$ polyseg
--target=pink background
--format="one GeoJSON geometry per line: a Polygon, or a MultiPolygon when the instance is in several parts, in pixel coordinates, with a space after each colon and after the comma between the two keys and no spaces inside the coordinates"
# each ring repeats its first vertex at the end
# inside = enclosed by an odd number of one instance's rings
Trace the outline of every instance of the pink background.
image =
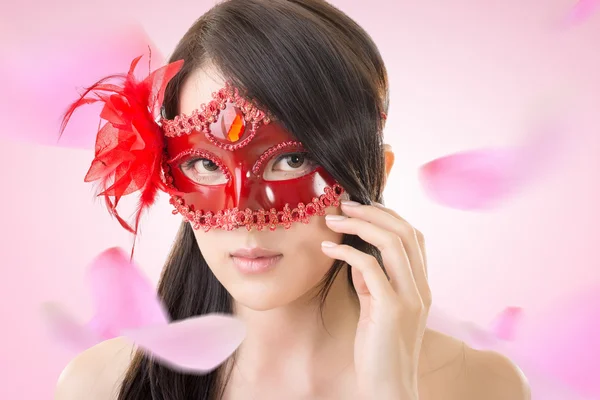
{"type": "MultiPolygon", "coordinates": [[[[447,0],[440,2],[335,0],[335,4],[359,22],[374,37],[388,66],[391,88],[391,107],[385,135],[398,157],[386,194],[386,202],[427,235],[430,280],[437,306],[462,319],[485,324],[501,309],[512,304],[526,310],[524,330],[535,331],[536,315],[544,313],[552,302],[600,284],[600,258],[598,254],[600,187],[600,142],[598,112],[600,101],[600,14],[568,32],[556,32],[551,25],[574,5],[572,0],[497,1],[447,0]],[[491,212],[459,212],[433,203],[423,192],[416,177],[419,166],[435,158],[461,150],[514,143],[522,138],[524,122],[550,105],[571,110],[580,123],[550,174],[491,212]]],[[[1,236],[0,303],[0,399],[51,399],[55,382],[70,356],[46,338],[39,316],[40,303],[49,300],[63,302],[83,318],[90,312],[90,302],[82,279],[85,266],[99,252],[114,245],[130,248],[130,236],[108,217],[101,201],[94,199],[94,188],[82,181],[93,155],[90,141],[84,136],[75,148],[88,144],[89,150],[51,146],[58,125],[50,123],[36,124],[37,113],[52,107],[57,70],[70,60],[54,56],[51,49],[73,48],[90,55],[85,40],[92,17],[111,15],[114,26],[133,17],[163,55],[168,55],[184,32],[213,2],[179,1],[177,7],[169,9],[165,2],[117,2],[82,3],[63,0],[50,3],[27,1],[4,4],[0,19],[1,61],[13,71],[23,68],[36,86],[22,99],[17,85],[7,86],[6,71],[0,111],[5,128],[0,135],[0,168],[3,184],[0,206],[1,236]],[[45,137],[44,145],[31,141],[34,137],[45,137]]],[[[172,215],[165,196],[143,221],[142,235],[136,249],[138,260],[155,282],[157,278],[180,219],[172,215]]],[[[58,89],[57,99],[74,100],[76,93],[73,84],[82,86],[103,75],[127,70],[128,62],[58,89]]],[[[102,24],[110,32],[117,28],[102,24]]],[[[88,132],[97,127],[95,119],[88,132]]]]}

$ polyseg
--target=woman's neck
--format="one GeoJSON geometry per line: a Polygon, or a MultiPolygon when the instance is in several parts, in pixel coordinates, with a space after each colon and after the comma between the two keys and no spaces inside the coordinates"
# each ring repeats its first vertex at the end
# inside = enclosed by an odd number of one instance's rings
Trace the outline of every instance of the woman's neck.
{"type": "MultiPolygon", "coordinates": [[[[310,375],[323,375],[321,371],[325,370],[332,375],[352,364],[354,339],[359,313],[358,302],[350,287],[347,276],[347,267],[343,267],[335,279],[323,306],[322,320],[319,307],[320,297],[314,292],[309,293],[294,302],[283,307],[266,311],[257,311],[249,309],[239,304],[235,304],[235,314],[245,322],[247,327],[247,336],[238,350],[235,363],[238,370],[249,383],[264,381],[266,375],[275,380],[304,379],[311,381],[318,378],[310,375]]],[[[310,387],[315,382],[306,382],[310,387]]]]}

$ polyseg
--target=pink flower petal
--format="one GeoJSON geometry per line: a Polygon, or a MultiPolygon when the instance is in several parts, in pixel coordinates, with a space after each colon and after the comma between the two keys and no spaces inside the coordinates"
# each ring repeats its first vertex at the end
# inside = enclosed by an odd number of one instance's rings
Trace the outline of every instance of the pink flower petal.
{"type": "Polygon", "coordinates": [[[494,148],[461,152],[436,159],[423,165],[419,171],[419,177],[425,193],[436,202],[448,207],[464,210],[488,210],[494,208],[520,191],[527,183],[540,178],[556,163],[564,149],[563,144],[567,126],[558,123],[541,125],[523,146],[516,146],[508,148],[494,148]]]}
{"type": "Polygon", "coordinates": [[[495,337],[506,341],[515,339],[515,333],[517,325],[522,317],[522,309],[518,307],[508,307],[497,317],[492,326],[492,331],[495,337]]]}
{"type": "Polygon", "coordinates": [[[245,327],[239,319],[227,315],[211,314],[174,322],[166,326],[157,325],[150,327],[126,331],[125,335],[153,355],[167,364],[184,372],[205,373],[209,372],[217,367],[227,359],[238,347],[244,339],[246,332],[245,327]]]}
{"type": "Polygon", "coordinates": [[[485,329],[478,325],[472,322],[459,320],[449,315],[437,307],[431,307],[428,318],[428,327],[454,337],[463,341],[473,348],[482,349],[496,349],[501,341],[490,329],[485,329]]]}
{"type": "Polygon", "coordinates": [[[569,29],[581,24],[587,20],[596,12],[600,5],[600,0],[579,0],[570,10],[564,19],[560,22],[559,27],[561,29],[569,29]]]}
{"type": "Polygon", "coordinates": [[[58,305],[51,303],[47,303],[42,306],[41,312],[44,325],[47,329],[50,336],[58,342],[62,344],[67,348],[78,353],[97,344],[103,340],[100,336],[89,327],[76,321],[65,311],[58,305]]]}
{"type": "Polygon", "coordinates": [[[531,327],[527,331],[527,336],[515,342],[513,352],[515,356],[526,361],[542,373],[569,386],[582,395],[594,399],[600,398],[600,315],[600,286],[596,285],[567,296],[555,300],[542,315],[537,315],[530,323],[531,327]]]}
{"type": "Polygon", "coordinates": [[[491,208],[511,194],[517,183],[517,177],[513,168],[519,153],[510,149],[489,149],[458,153],[433,160],[420,168],[420,179],[426,193],[435,201],[449,207],[466,210],[491,208]]]}
{"type": "Polygon", "coordinates": [[[166,325],[169,319],[167,313],[159,299],[153,286],[142,274],[138,267],[130,261],[125,252],[118,248],[112,248],[103,252],[93,261],[88,272],[88,277],[95,306],[94,325],[100,335],[106,338],[120,336],[123,330],[137,328],[152,325],[166,325]]]}
{"type": "Polygon", "coordinates": [[[100,105],[90,105],[75,115],[59,142],[58,133],[62,115],[71,103],[76,100],[81,89],[92,84],[103,76],[126,73],[133,58],[144,54],[147,65],[149,47],[152,51],[152,69],[163,64],[163,57],[139,24],[115,22],[99,16],[90,21],[82,22],[68,21],[62,28],[62,34],[55,33],[38,37],[24,37],[17,46],[9,46],[0,65],[0,88],[11,95],[0,96],[0,108],[6,116],[5,125],[0,134],[14,140],[23,140],[48,145],[93,149],[98,128],[100,105]]]}

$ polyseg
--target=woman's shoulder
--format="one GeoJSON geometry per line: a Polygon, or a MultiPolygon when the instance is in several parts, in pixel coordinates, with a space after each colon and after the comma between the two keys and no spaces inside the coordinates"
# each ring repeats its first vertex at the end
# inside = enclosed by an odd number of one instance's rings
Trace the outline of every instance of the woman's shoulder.
{"type": "Polygon", "coordinates": [[[133,357],[135,348],[132,343],[123,338],[115,338],[101,343],[81,353],[70,362],[60,375],[55,392],[55,400],[80,400],[84,398],[88,400],[115,400],[118,394],[118,390],[133,357]]]}
{"type": "MultiPolygon", "coordinates": [[[[462,341],[439,332],[428,329],[425,333],[423,344],[423,356],[421,362],[419,375],[426,384],[429,392],[434,392],[436,387],[445,387],[444,391],[448,394],[448,389],[453,388],[452,392],[456,398],[463,400],[478,399],[484,398],[490,400],[530,400],[530,391],[527,381],[521,370],[507,357],[495,351],[481,350],[474,349],[462,341]]],[[[447,396],[432,395],[431,398],[447,398],[447,396]]]]}
{"type": "Polygon", "coordinates": [[[531,395],[530,388],[526,377],[517,365],[507,357],[498,352],[479,350],[468,348],[465,363],[469,398],[477,399],[484,398],[491,400],[531,400],[531,395]]]}

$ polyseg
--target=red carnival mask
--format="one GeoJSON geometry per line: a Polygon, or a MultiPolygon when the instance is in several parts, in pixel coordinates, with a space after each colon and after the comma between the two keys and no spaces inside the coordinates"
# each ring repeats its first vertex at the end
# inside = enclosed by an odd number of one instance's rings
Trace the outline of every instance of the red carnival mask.
{"type": "Polygon", "coordinates": [[[303,146],[266,111],[242,96],[236,88],[228,84],[214,95],[210,103],[203,105],[189,116],[181,114],[172,120],[160,120],[166,140],[166,159],[163,166],[166,183],[173,191],[180,192],[171,196],[171,202],[179,213],[197,229],[220,228],[230,230],[244,225],[247,229],[268,227],[273,230],[280,226],[288,228],[295,222],[308,222],[312,215],[323,215],[327,206],[338,205],[342,189],[328,173],[308,157],[303,146]]]}

